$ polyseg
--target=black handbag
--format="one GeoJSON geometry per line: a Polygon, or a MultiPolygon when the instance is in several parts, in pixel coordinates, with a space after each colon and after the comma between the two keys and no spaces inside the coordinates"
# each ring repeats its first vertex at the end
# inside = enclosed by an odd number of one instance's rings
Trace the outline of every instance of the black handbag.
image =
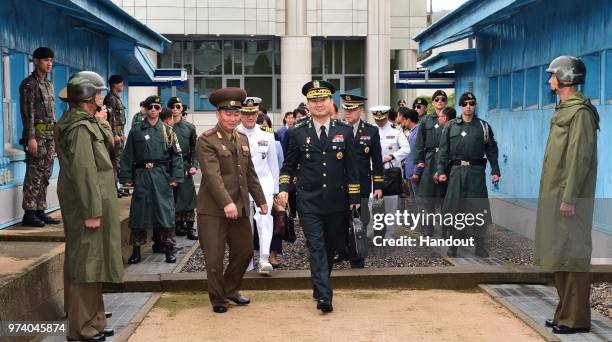
{"type": "Polygon", "coordinates": [[[361,221],[359,211],[354,208],[351,212],[349,222],[349,227],[348,231],[349,239],[349,253],[351,260],[356,260],[365,258],[367,255],[367,245],[366,232],[361,221]]]}
{"type": "Polygon", "coordinates": [[[384,169],[384,173],[383,192],[383,196],[393,196],[402,194],[403,188],[403,184],[402,169],[399,167],[394,167],[391,162],[387,162],[392,166],[390,168],[384,169]]]}
{"type": "Polygon", "coordinates": [[[295,242],[297,238],[295,232],[295,218],[291,217],[291,213],[290,208],[288,203],[287,203],[285,212],[286,214],[287,219],[285,227],[284,234],[282,235],[282,239],[287,242],[291,243],[295,242]]]}

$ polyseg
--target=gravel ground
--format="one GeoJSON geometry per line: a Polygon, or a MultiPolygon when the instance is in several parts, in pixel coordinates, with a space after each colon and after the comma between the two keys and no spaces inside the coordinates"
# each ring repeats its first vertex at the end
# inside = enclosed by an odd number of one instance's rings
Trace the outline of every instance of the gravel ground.
{"type": "Polygon", "coordinates": [[[602,314],[612,319],[612,282],[603,282],[601,283],[595,283],[592,285],[591,298],[591,307],[602,314]]]}
{"type": "Polygon", "coordinates": [[[507,229],[497,225],[492,225],[488,227],[487,242],[488,249],[491,255],[507,262],[519,265],[529,265],[533,264],[534,246],[534,242],[526,237],[507,229]]]}

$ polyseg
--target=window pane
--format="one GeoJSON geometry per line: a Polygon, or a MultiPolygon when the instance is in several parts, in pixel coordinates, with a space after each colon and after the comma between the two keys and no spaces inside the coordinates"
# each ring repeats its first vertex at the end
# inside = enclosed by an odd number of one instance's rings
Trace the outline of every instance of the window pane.
{"type": "Polygon", "coordinates": [[[343,42],[340,40],[336,40],[334,46],[335,46],[334,51],[334,73],[337,74],[342,74],[343,72],[342,64],[343,58],[343,46],[342,48],[343,42]]]}
{"type": "Polygon", "coordinates": [[[281,107],[281,82],[280,78],[277,78],[276,81],[276,107],[273,109],[280,109],[281,107]]]}
{"type": "Polygon", "coordinates": [[[526,109],[537,109],[539,102],[539,82],[540,72],[539,67],[534,67],[526,70],[525,99],[525,103],[526,109]]]}
{"type": "Polygon", "coordinates": [[[335,102],[338,107],[341,103],[340,95],[343,91],[341,88],[341,80],[338,78],[327,78],[326,80],[332,84],[333,84],[336,89],[335,93],[332,96],[333,101],[335,102]]]}
{"type": "Polygon", "coordinates": [[[323,56],[323,40],[317,40],[313,39],[312,42],[311,58],[312,68],[312,74],[323,74],[323,66],[322,62],[323,56]]]}
{"type": "Polygon", "coordinates": [[[197,41],[194,43],[195,47],[194,61],[195,67],[195,74],[207,74],[220,75],[222,70],[222,64],[221,41],[197,41]]]}
{"type": "Polygon", "coordinates": [[[363,76],[349,76],[345,77],[345,93],[346,93],[354,95],[364,96],[365,95],[365,91],[364,84],[365,86],[365,81],[363,76]]]}
{"type": "Polygon", "coordinates": [[[489,110],[494,109],[496,109],[498,104],[498,77],[490,77],[489,80],[489,86],[488,90],[489,94],[488,99],[488,108],[489,110]]]}
{"type": "Polygon", "coordinates": [[[233,45],[233,41],[229,40],[225,40],[223,44],[223,50],[224,70],[224,74],[232,74],[233,58],[232,60],[233,45]]]}
{"type": "Polygon", "coordinates": [[[181,42],[174,42],[176,43],[172,43],[171,47],[164,52],[164,53],[160,55],[159,66],[161,68],[172,68],[173,66],[173,58],[175,46],[181,44],[181,42]]]}
{"type": "Polygon", "coordinates": [[[510,76],[511,75],[507,74],[506,75],[502,75],[500,76],[499,85],[499,93],[501,94],[499,98],[499,108],[502,109],[509,109],[510,107],[510,76]]]}
{"type": "Polygon", "coordinates": [[[197,77],[194,81],[194,110],[198,111],[211,110],[216,109],[210,103],[208,96],[212,91],[218,89],[222,87],[222,77],[197,77]]]}
{"type": "Polygon", "coordinates": [[[524,76],[524,71],[519,71],[512,73],[512,110],[518,110],[522,109],[523,104],[524,76]]]}
{"type": "Polygon", "coordinates": [[[549,106],[556,103],[556,95],[552,92],[548,83],[549,78],[550,80],[550,75],[549,73],[545,71],[549,65],[545,65],[542,69],[542,98],[541,107],[549,106]]]}
{"type": "Polygon", "coordinates": [[[612,104],[612,50],[608,50],[605,52],[606,60],[605,58],[606,62],[605,70],[607,71],[605,77],[606,77],[605,96],[607,103],[608,104],[612,104]]]}
{"type": "Polygon", "coordinates": [[[364,74],[364,44],[362,40],[346,40],[345,43],[345,74],[364,74]]]}
{"type": "Polygon", "coordinates": [[[240,80],[241,79],[226,79],[226,87],[235,87],[239,88],[241,87],[240,80]]]}
{"type": "Polygon", "coordinates": [[[581,57],[581,58],[585,65],[587,70],[585,83],[584,84],[582,90],[585,96],[589,98],[593,104],[599,104],[600,93],[601,63],[601,58],[599,53],[593,54],[581,57]]]}
{"type": "Polygon", "coordinates": [[[272,93],[273,95],[272,77],[245,77],[244,79],[245,89],[248,95],[251,96],[260,97],[262,100],[262,102],[266,108],[270,108],[273,100],[272,93]]]}
{"type": "Polygon", "coordinates": [[[324,50],[325,56],[325,62],[324,67],[325,65],[324,73],[329,74],[335,73],[334,72],[332,67],[333,59],[333,41],[331,40],[326,40],[325,43],[325,52],[324,50]]]}
{"type": "Polygon", "coordinates": [[[273,41],[264,40],[245,41],[245,52],[244,56],[245,62],[245,74],[272,74],[272,67],[273,41]]]}
{"type": "Polygon", "coordinates": [[[280,74],[281,64],[280,42],[279,40],[275,40],[274,42],[273,40],[274,46],[274,62],[275,66],[274,71],[275,74],[280,74]]]}
{"type": "Polygon", "coordinates": [[[242,67],[243,61],[242,46],[243,42],[241,41],[236,40],[235,42],[234,40],[234,56],[233,54],[234,62],[234,74],[238,75],[242,75],[243,73],[242,67]]]}
{"type": "Polygon", "coordinates": [[[181,68],[182,66],[182,41],[179,41],[172,45],[173,55],[173,68],[181,68]]]}
{"type": "Polygon", "coordinates": [[[183,62],[183,67],[187,70],[187,74],[189,75],[193,74],[193,42],[191,41],[184,41],[183,62]]]}

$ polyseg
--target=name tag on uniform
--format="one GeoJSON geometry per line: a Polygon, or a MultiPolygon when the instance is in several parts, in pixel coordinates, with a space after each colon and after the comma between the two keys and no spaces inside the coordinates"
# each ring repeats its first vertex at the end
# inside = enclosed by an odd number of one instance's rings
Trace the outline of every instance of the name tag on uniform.
{"type": "Polygon", "coordinates": [[[386,136],[386,139],[394,139],[397,137],[393,135],[390,136],[386,136]]]}
{"type": "Polygon", "coordinates": [[[461,136],[465,137],[467,134],[464,130],[461,134],[461,136]]]}
{"type": "Polygon", "coordinates": [[[149,140],[150,138],[150,137],[148,134],[144,136],[145,140],[149,140]]]}
{"type": "Polygon", "coordinates": [[[340,142],[344,142],[344,138],[343,135],[335,135],[332,140],[333,143],[340,142]]]}
{"type": "Polygon", "coordinates": [[[439,126],[439,124],[435,124],[434,127],[435,128],[437,129],[439,126]]]}
{"type": "Polygon", "coordinates": [[[268,146],[268,141],[266,140],[262,140],[258,141],[258,146],[268,146]]]}

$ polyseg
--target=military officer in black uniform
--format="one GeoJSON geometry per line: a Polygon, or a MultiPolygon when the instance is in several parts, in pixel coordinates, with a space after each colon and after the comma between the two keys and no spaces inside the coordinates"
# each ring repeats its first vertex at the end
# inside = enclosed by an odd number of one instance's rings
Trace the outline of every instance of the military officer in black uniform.
{"type": "MultiPolygon", "coordinates": [[[[347,124],[353,128],[355,154],[357,161],[360,179],[361,215],[361,220],[363,227],[367,229],[370,219],[370,213],[368,203],[373,188],[375,200],[383,198],[382,187],[384,180],[382,159],[379,133],[377,126],[362,119],[361,117],[364,112],[364,104],[367,98],[357,95],[341,94],[342,104],[344,111],[344,118],[347,124]]],[[[351,268],[364,268],[364,258],[351,260],[351,268]]]]}
{"type": "Polygon", "coordinates": [[[332,96],[336,89],[331,83],[324,81],[310,81],[303,86],[302,92],[307,98],[311,117],[295,125],[289,137],[287,153],[280,173],[279,186],[279,201],[284,205],[287,201],[290,181],[297,173],[297,208],[310,253],[311,275],[318,309],[325,313],[333,311],[332,300],[331,273],[334,252],[346,245],[344,230],[346,226],[347,209],[359,208],[360,196],[360,188],[359,177],[353,144],[354,137],[351,126],[331,118],[332,96]]]}

